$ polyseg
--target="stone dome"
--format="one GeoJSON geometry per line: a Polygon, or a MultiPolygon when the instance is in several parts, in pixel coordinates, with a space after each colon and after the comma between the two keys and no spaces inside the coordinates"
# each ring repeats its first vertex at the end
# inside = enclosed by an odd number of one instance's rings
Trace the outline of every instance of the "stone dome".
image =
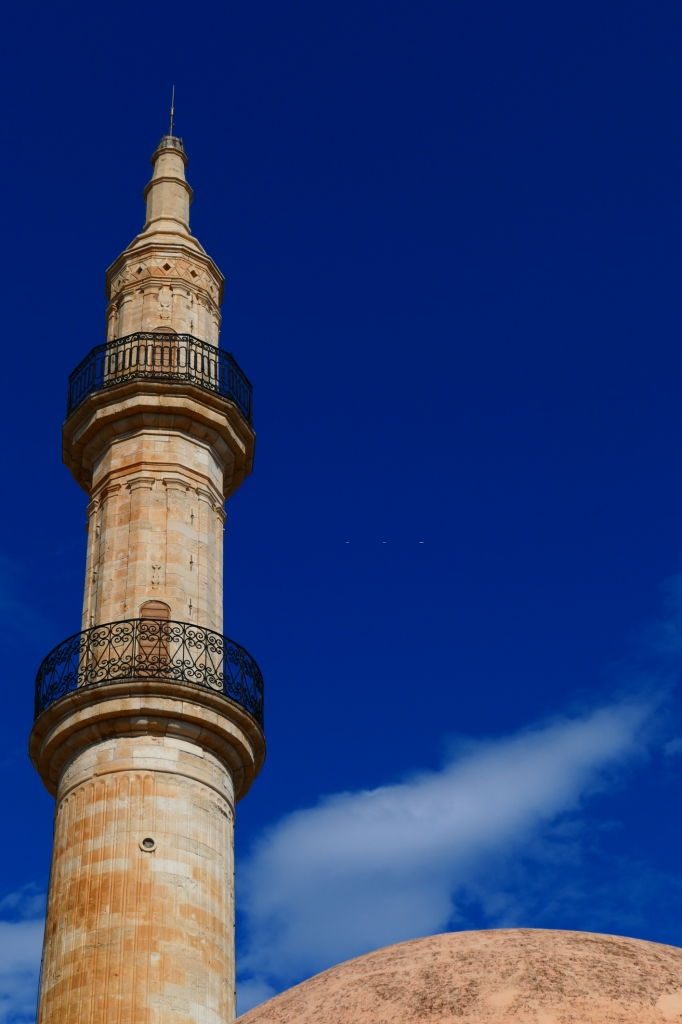
{"type": "Polygon", "coordinates": [[[449,933],[393,945],[332,968],[279,995],[239,1018],[238,1024],[516,1024],[682,1024],[682,949],[645,941],[592,933],[522,929],[449,933]]]}

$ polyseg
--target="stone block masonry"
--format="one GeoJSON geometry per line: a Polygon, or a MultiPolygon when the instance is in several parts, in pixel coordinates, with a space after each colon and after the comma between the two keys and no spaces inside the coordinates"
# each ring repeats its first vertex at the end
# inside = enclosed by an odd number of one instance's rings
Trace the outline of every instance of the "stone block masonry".
{"type": "Polygon", "coordinates": [[[195,744],[168,736],[120,737],[105,740],[79,753],[62,775],[58,788],[50,898],[42,977],[42,1021],[105,1021],[136,1024],[221,1024],[234,1018],[234,933],[233,842],[234,795],[231,774],[219,759],[195,744]]]}

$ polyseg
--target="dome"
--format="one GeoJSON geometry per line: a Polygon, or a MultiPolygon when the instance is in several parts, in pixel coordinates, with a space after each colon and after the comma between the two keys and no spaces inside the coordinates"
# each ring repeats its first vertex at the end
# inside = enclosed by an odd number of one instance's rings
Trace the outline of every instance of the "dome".
{"type": "Polygon", "coordinates": [[[682,949],[645,941],[592,933],[522,929],[449,933],[393,945],[332,968],[279,995],[239,1018],[238,1024],[458,1024],[662,1024],[670,1022],[682,1023],[682,949]]]}

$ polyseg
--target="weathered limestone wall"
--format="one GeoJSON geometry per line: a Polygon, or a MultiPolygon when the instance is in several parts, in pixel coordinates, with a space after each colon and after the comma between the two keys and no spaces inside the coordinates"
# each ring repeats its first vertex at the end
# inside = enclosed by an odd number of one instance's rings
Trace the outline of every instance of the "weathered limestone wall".
{"type": "Polygon", "coordinates": [[[223,542],[225,515],[223,504],[223,470],[209,446],[174,432],[150,429],[113,441],[96,467],[88,513],[88,542],[82,628],[122,619],[139,617],[141,606],[148,601],[163,601],[170,607],[169,617],[223,632],[223,542]]]}
{"type": "Polygon", "coordinates": [[[227,768],[215,756],[182,738],[148,736],[110,738],[86,749],[66,769],[59,784],[38,1024],[227,1024],[234,1019],[233,782],[227,768]],[[153,840],[146,851],[144,840],[153,840]]]}

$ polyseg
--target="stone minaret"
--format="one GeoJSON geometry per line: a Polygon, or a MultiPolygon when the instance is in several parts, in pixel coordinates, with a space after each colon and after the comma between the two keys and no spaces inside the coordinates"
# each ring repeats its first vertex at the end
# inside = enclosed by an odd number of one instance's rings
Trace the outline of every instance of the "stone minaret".
{"type": "Polygon", "coordinates": [[[36,718],[30,741],[31,758],[57,805],[38,1011],[38,1024],[226,1024],[235,1017],[233,833],[234,803],[247,792],[263,761],[262,677],[248,652],[222,635],[224,502],[251,470],[254,449],[250,384],[232,357],[218,347],[223,276],[189,229],[190,188],[185,179],[186,156],[180,139],[167,134],[152,157],[153,175],[146,189],[146,225],[107,272],[107,342],[93,349],[71,374],[63,440],[63,459],[88,496],[88,535],[82,630],[55,648],[42,663],[36,683],[36,718]]]}

